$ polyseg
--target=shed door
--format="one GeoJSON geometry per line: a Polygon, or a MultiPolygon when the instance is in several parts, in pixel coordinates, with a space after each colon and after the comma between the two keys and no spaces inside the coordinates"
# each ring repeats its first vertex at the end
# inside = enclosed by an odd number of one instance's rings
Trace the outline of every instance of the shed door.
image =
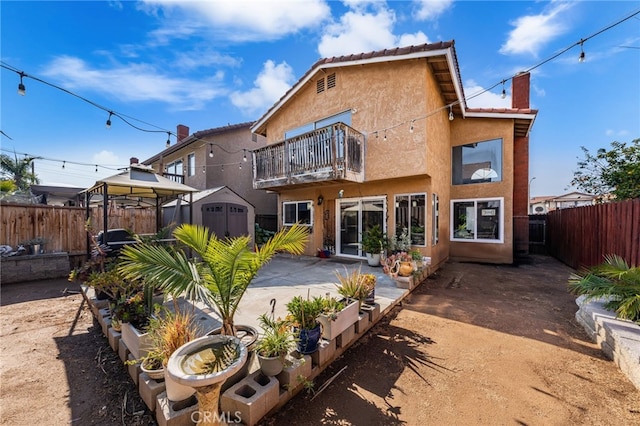
{"type": "Polygon", "coordinates": [[[231,237],[236,237],[244,235],[248,235],[247,222],[247,207],[242,205],[227,203],[211,203],[202,205],[203,225],[209,228],[218,238],[231,237]]]}

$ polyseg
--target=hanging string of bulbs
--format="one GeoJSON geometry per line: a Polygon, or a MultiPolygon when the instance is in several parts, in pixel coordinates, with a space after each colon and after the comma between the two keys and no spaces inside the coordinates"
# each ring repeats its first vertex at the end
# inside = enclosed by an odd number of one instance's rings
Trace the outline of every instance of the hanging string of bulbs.
{"type": "MultiPolygon", "coordinates": [[[[17,93],[22,96],[26,96],[26,87],[24,83],[24,78],[29,78],[64,92],[108,113],[108,117],[105,123],[106,128],[110,128],[112,124],[111,117],[116,117],[131,127],[137,130],[150,133],[167,133],[166,147],[170,147],[170,136],[179,137],[176,133],[159,127],[141,120],[112,110],[64,88],[27,73],[1,60],[0,67],[16,73],[20,77],[17,93]],[[130,121],[135,121],[152,128],[145,128],[135,125],[130,121]]],[[[628,15],[592,34],[570,45],[548,58],[523,71],[527,73],[555,59],[575,47],[580,46],[579,62],[583,63],[587,57],[584,51],[584,43],[593,38],[640,14],[640,10],[636,10],[628,15]]],[[[460,104],[463,100],[458,100],[438,108],[421,117],[416,117],[388,127],[370,132],[378,138],[381,132],[386,142],[387,136],[387,131],[409,124],[409,132],[413,133],[415,122],[427,118],[444,110],[449,110],[448,118],[450,121],[454,120],[453,107],[460,104]]],[[[491,86],[466,97],[465,101],[472,99],[492,90],[502,84],[501,98],[506,98],[505,84],[508,79],[502,79],[491,86]]],[[[246,149],[235,151],[229,151],[219,144],[212,143],[200,138],[195,138],[210,144],[209,157],[213,157],[213,146],[218,147],[224,151],[231,154],[243,151],[243,162],[247,162],[246,149]]],[[[66,164],[90,165],[85,163],[78,163],[62,160],[47,159],[53,161],[61,161],[63,170],[66,164]]],[[[108,167],[95,164],[96,173],[99,167],[110,169],[108,167]]],[[[225,165],[237,164],[242,168],[242,162],[227,164],[225,165]]],[[[221,164],[222,171],[225,164],[221,164]]],[[[205,168],[214,166],[201,166],[205,168]]]]}

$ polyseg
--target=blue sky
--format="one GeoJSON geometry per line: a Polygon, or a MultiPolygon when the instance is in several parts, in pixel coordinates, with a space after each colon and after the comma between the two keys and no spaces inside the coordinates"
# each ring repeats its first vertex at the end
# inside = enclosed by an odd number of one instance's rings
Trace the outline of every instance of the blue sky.
{"type": "MultiPolygon", "coordinates": [[[[27,77],[23,79],[27,96],[17,95],[18,73],[1,68],[0,140],[3,153],[39,156],[34,167],[43,184],[64,184],[86,187],[128,165],[131,156],[144,160],[165,149],[168,131],[175,133],[177,123],[187,125],[191,132],[256,120],[320,58],[430,42],[454,40],[466,97],[470,96],[541,63],[570,47],[568,51],[531,71],[531,107],[540,110],[530,137],[531,195],[558,195],[574,190],[568,186],[583,145],[592,151],[608,147],[613,140],[630,141],[640,136],[640,14],[595,36],[596,33],[640,10],[640,1],[355,1],[162,1],[1,1],[1,64],[62,88],[121,115],[136,126],[161,133],[138,131],[114,116],[110,130],[104,126],[109,113],[74,96],[27,77]],[[579,64],[580,40],[589,38],[583,44],[586,60],[579,64]]],[[[501,100],[499,86],[468,101],[470,107],[510,107],[510,97],[501,100]]]]}

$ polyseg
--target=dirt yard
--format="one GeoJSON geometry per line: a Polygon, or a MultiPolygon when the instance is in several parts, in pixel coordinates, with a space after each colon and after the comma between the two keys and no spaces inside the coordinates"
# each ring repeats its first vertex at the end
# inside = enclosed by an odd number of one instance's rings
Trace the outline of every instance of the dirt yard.
{"type": "MultiPolygon", "coordinates": [[[[345,366],[345,370],[319,394],[300,393],[275,415],[262,421],[263,426],[282,425],[411,425],[476,424],[567,425],[572,424],[607,425],[640,424],[640,393],[588,338],[574,318],[577,307],[565,288],[570,269],[550,258],[535,255],[531,264],[516,267],[449,263],[420,286],[373,329],[315,380],[316,390],[345,366]]],[[[65,289],[78,291],[74,285],[63,280],[2,286],[0,318],[1,378],[0,423],[8,425],[56,424],[97,425],[155,425],[117,355],[113,353],[79,294],[62,293],[65,289]]]]}

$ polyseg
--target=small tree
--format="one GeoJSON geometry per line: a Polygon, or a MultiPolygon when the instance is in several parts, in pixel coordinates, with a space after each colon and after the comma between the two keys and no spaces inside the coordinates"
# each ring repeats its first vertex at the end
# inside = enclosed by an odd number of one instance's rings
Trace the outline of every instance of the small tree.
{"type": "Polygon", "coordinates": [[[32,161],[38,157],[25,157],[21,159],[18,159],[17,154],[14,154],[15,160],[5,154],[0,154],[0,171],[3,178],[13,181],[18,190],[27,191],[31,185],[39,183],[37,176],[31,170],[32,161]]]}
{"type": "Polygon", "coordinates": [[[640,139],[635,139],[629,144],[615,141],[611,143],[611,149],[608,151],[602,148],[597,151],[595,155],[590,153],[587,148],[581,147],[585,157],[578,162],[578,170],[574,172],[574,177],[571,182],[572,185],[591,194],[597,195],[600,201],[606,194],[610,194],[619,200],[632,199],[640,197],[640,139]]]}

